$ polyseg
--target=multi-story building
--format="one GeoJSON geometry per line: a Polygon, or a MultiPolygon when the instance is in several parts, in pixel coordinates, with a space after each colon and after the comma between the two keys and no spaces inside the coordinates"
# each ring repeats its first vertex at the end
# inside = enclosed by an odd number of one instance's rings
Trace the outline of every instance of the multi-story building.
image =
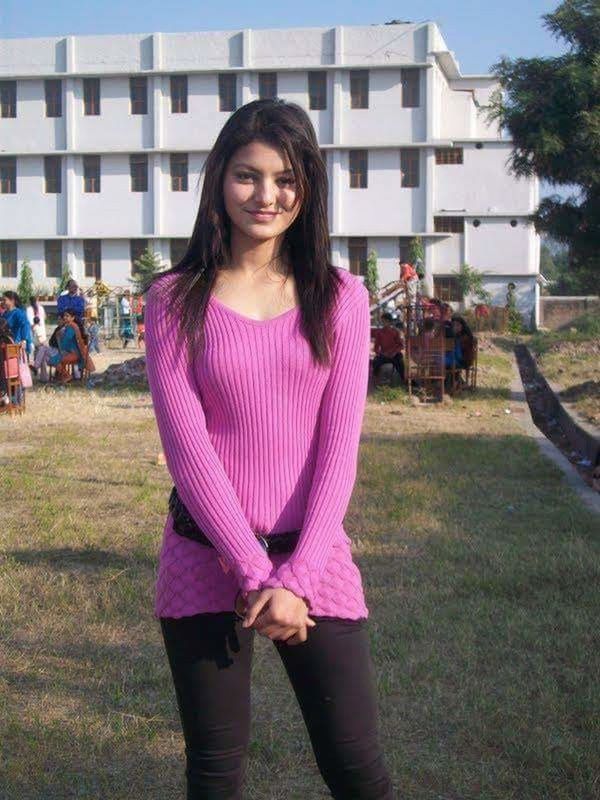
{"type": "Polygon", "coordinates": [[[487,119],[486,108],[496,84],[492,75],[463,75],[434,22],[415,24],[66,37],[0,40],[0,286],[16,285],[21,262],[28,259],[38,286],[53,286],[65,263],[84,287],[99,276],[110,285],[127,286],[133,262],[148,244],[167,265],[180,256],[191,232],[199,200],[203,163],[223,123],[238,106],[259,97],[278,96],[301,105],[310,115],[327,165],[330,183],[329,212],[333,262],[361,275],[371,249],[377,253],[380,286],[395,279],[412,237],[422,236],[425,254],[426,283],[442,298],[460,300],[455,272],[464,262],[485,273],[484,284],[497,304],[505,305],[508,282],[515,283],[518,306],[527,318],[537,316],[539,240],[528,217],[538,203],[538,182],[511,177],[507,165],[512,143],[487,119]]]}

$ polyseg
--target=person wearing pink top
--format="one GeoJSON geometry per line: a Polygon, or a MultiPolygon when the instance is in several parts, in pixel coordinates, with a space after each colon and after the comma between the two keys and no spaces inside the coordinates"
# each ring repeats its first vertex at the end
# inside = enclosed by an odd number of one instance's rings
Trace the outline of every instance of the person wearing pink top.
{"type": "Polygon", "coordinates": [[[393,799],[392,786],[379,741],[377,703],[367,627],[368,609],[344,520],[355,482],[369,371],[370,329],[369,295],[360,278],[331,264],[327,214],[327,173],[310,119],[300,106],[277,99],[252,101],[238,109],[225,123],[206,161],[201,200],[193,232],[182,260],[153,278],[146,295],[145,332],[147,374],[164,455],[173,484],[159,557],[154,614],[159,620],[172,675],[185,740],[187,800],[242,797],[250,729],[250,679],[254,634],[272,639],[298,699],[321,775],[334,798],[393,799]]]}

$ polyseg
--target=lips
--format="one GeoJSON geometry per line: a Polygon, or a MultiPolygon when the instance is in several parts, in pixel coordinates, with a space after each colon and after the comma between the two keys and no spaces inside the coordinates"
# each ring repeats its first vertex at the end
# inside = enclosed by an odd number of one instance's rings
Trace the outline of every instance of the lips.
{"type": "Polygon", "coordinates": [[[255,219],[263,221],[269,221],[276,217],[279,214],[276,212],[269,212],[251,211],[247,212],[252,215],[255,219]]]}

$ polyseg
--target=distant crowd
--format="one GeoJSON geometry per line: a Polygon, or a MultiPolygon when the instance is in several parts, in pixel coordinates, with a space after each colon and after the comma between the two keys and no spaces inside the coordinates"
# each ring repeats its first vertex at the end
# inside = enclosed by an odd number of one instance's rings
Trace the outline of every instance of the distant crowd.
{"type": "MultiPolygon", "coordinates": [[[[21,346],[23,362],[38,381],[46,382],[50,381],[49,367],[55,368],[55,382],[63,385],[82,375],[83,371],[94,372],[96,367],[90,354],[101,352],[100,339],[101,330],[96,316],[86,312],[86,299],[75,280],[69,280],[65,289],[57,298],[58,323],[48,336],[46,312],[42,303],[35,297],[30,297],[28,304],[24,306],[17,292],[6,290],[0,297],[0,344],[17,344],[21,346]]],[[[120,299],[121,323],[119,333],[124,349],[134,338],[131,320],[131,298],[124,294],[120,299]]],[[[3,351],[0,347],[0,409],[9,404],[3,359],[3,351]]],[[[144,341],[144,329],[143,318],[137,324],[137,341],[139,346],[144,341]]]]}

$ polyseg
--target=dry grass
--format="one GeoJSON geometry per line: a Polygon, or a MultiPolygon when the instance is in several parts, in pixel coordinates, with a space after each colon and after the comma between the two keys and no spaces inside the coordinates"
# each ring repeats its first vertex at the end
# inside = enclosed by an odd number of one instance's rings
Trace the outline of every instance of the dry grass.
{"type": "MultiPolygon", "coordinates": [[[[599,647],[597,634],[599,557],[597,524],[506,412],[510,366],[500,349],[482,359],[482,391],[442,406],[412,407],[401,392],[385,389],[370,398],[365,420],[358,481],[346,522],[364,578],[371,615],[369,625],[379,690],[383,744],[399,796],[419,800],[585,799],[598,796],[599,647]]],[[[152,604],[154,574],[170,480],[164,468],[155,465],[159,443],[147,394],[70,388],[64,392],[32,392],[23,418],[0,419],[0,481],[5,515],[0,533],[0,799],[5,800],[129,800],[183,797],[183,748],[170,677],[152,604]]],[[[296,701],[271,642],[257,637],[253,681],[253,728],[246,796],[250,800],[320,800],[328,796],[315,765],[296,701]]]]}
{"type": "Polygon", "coordinates": [[[531,339],[531,346],[542,371],[546,378],[560,385],[563,389],[560,395],[563,400],[573,405],[578,412],[588,421],[600,426],[600,315],[591,313],[574,322],[573,326],[563,330],[537,334],[531,339]]]}

